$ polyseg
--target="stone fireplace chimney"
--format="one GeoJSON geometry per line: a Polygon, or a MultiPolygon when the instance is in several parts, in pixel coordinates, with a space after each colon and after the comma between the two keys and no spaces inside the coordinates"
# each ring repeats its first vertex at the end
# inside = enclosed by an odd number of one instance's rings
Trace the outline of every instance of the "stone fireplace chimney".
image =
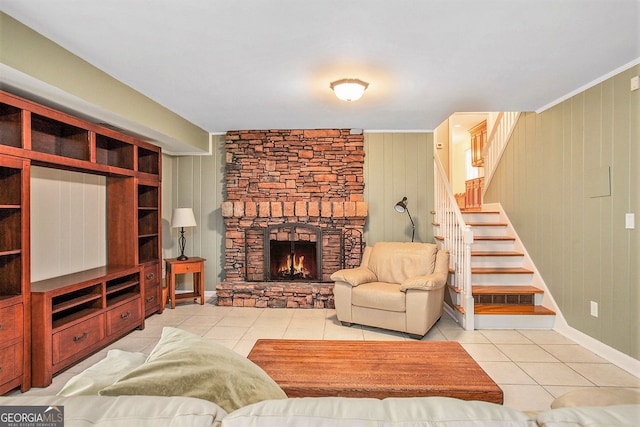
{"type": "Polygon", "coordinates": [[[217,287],[218,305],[273,307],[333,308],[333,296],[330,275],[338,269],[358,265],[363,244],[363,230],[367,214],[367,204],[363,201],[364,181],[364,140],[362,134],[352,135],[349,129],[328,129],[324,130],[260,130],[228,132],[226,136],[226,199],[221,206],[226,230],[225,253],[225,280],[217,287]],[[290,280],[270,274],[274,264],[269,265],[269,248],[278,247],[280,252],[289,250],[287,245],[291,245],[292,263],[300,260],[293,255],[297,248],[307,248],[306,256],[318,256],[309,265],[319,268],[312,282],[303,274],[291,274],[290,280]]]}

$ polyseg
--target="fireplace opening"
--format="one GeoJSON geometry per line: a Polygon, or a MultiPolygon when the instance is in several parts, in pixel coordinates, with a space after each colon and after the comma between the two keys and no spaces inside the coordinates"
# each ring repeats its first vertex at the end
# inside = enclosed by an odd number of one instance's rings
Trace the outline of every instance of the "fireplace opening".
{"type": "Polygon", "coordinates": [[[270,280],[282,280],[286,281],[291,280],[308,280],[310,281],[318,279],[317,252],[316,242],[298,241],[284,241],[270,240],[270,280]]]}

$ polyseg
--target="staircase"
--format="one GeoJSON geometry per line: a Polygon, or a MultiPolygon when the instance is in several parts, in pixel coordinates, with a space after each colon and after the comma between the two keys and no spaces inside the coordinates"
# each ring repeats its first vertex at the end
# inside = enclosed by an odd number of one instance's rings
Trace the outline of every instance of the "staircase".
{"type": "Polygon", "coordinates": [[[533,269],[527,268],[527,260],[524,253],[518,249],[520,245],[516,238],[510,225],[499,210],[469,211],[462,210],[462,215],[467,225],[471,226],[474,238],[471,248],[471,271],[472,293],[474,301],[474,321],[475,329],[515,328],[522,329],[552,329],[555,319],[555,312],[542,305],[545,291],[536,286],[535,273],[533,269]]]}

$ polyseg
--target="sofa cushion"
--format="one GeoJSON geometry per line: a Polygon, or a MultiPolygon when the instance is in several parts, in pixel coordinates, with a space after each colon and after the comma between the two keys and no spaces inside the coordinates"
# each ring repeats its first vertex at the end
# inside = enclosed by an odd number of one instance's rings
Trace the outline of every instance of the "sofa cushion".
{"type": "Polygon", "coordinates": [[[368,398],[323,397],[321,398],[294,398],[277,401],[265,401],[242,408],[227,415],[222,422],[222,427],[273,427],[294,426],[317,427],[410,427],[473,427],[481,426],[504,427],[510,426],[535,427],[536,423],[520,411],[500,405],[486,402],[460,400],[451,398],[439,397],[389,398],[381,400],[368,398]]]}
{"type": "Polygon", "coordinates": [[[617,406],[595,407],[573,407],[554,409],[539,413],[536,419],[540,427],[630,427],[637,427],[640,419],[640,405],[615,405],[617,406]]]}
{"type": "Polygon", "coordinates": [[[262,400],[286,398],[286,394],[262,369],[246,358],[221,345],[186,331],[165,326],[160,340],[149,356],[145,363],[132,371],[113,384],[101,390],[99,394],[112,396],[123,395],[146,395],[199,397],[215,403],[228,411],[262,400]]]}
{"type": "Polygon", "coordinates": [[[392,283],[401,283],[408,278],[416,276],[421,276],[433,273],[435,266],[435,258],[437,252],[437,248],[435,244],[402,242],[378,242],[374,246],[370,256],[368,268],[376,274],[378,281],[392,283]]]}
{"type": "Polygon", "coordinates": [[[551,404],[552,409],[565,407],[590,406],[602,406],[617,405],[640,404],[640,391],[628,389],[605,387],[607,388],[591,388],[574,390],[566,393],[555,399],[551,404]]]}
{"type": "Polygon", "coordinates": [[[98,395],[100,390],[114,383],[125,375],[143,364],[147,360],[148,355],[136,352],[129,352],[117,349],[108,350],[107,356],[103,359],[70,379],[57,394],[61,396],[84,395],[98,395]]]}
{"type": "Polygon", "coordinates": [[[405,293],[401,292],[399,284],[376,282],[372,282],[359,285],[359,286],[352,288],[352,304],[356,306],[371,308],[389,311],[402,312],[406,312],[405,293]]]}
{"type": "Polygon", "coordinates": [[[220,426],[220,421],[227,414],[224,410],[215,404],[205,400],[183,397],[165,397],[129,396],[120,397],[100,396],[40,396],[18,395],[20,396],[0,397],[0,404],[4,406],[64,406],[64,427],[120,427],[124,426],[141,427],[214,427],[220,426]]]}

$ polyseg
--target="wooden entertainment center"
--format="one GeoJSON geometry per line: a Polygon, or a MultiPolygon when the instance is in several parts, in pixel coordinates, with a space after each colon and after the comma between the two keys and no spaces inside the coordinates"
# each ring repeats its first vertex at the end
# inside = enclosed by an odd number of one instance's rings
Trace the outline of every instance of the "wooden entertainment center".
{"type": "Polygon", "coordinates": [[[165,308],[161,301],[161,149],[152,144],[0,90],[0,395],[20,386],[23,392],[32,386],[50,385],[52,375],[110,343],[136,328],[144,328],[144,318],[165,308]],[[30,283],[30,169],[31,165],[102,175],[106,177],[107,189],[106,213],[107,261],[106,266],[30,283]]]}

